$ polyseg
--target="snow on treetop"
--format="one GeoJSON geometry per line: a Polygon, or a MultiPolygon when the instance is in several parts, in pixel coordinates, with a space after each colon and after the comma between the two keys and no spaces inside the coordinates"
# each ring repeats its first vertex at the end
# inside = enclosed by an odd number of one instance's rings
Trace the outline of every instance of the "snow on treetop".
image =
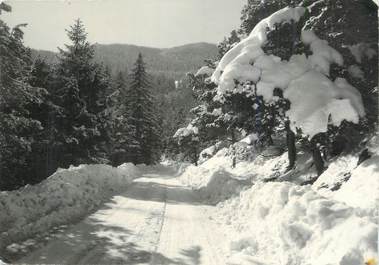
{"type": "Polygon", "coordinates": [[[196,72],[195,76],[202,76],[200,75],[211,76],[213,74],[214,70],[215,69],[213,69],[208,66],[203,66],[196,72]]]}
{"type": "Polygon", "coordinates": [[[226,67],[232,65],[238,66],[241,68],[245,67],[247,69],[251,62],[264,53],[261,47],[267,40],[267,29],[273,29],[275,24],[290,22],[291,20],[298,21],[305,12],[305,8],[301,7],[291,8],[287,7],[276,12],[267,18],[262,20],[257,24],[248,37],[237,44],[222,57],[212,77],[212,81],[218,84],[222,75],[225,80],[227,76],[226,67]]]}
{"type": "Polygon", "coordinates": [[[267,102],[274,100],[273,90],[278,87],[284,91],[284,95],[291,103],[291,109],[286,113],[290,120],[292,129],[299,128],[307,135],[312,137],[318,133],[326,132],[330,117],[333,125],[339,126],[344,119],[357,124],[360,117],[364,116],[364,109],[360,93],[343,78],[338,78],[333,82],[328,78],[331,64],[343,65],[343,57],[338,51],[328,45],[327,41],[319,39],[313,31],[305,30],[301,31],[301,40],[305,45],[309,45],[312,54],[308,57],[304,54],[294,54],[286,61],[277,56],[265,54],[262,47],[267,41],[267,33],[269,29],[274,29],[275,24],[286,23],[293,21],[298,22],[306,10],[302,7],[291,8],[286,7],[259,22],[248,36],[236,45],[223,56],[210,79],[218,85],[217,90],[218,94],[215,99],[222,98],[222,94],[235,92],[236,80],[240,83],[250,81],[254,83],[257,95],[262,97],[267,102]]]}
{"type": "Polygon", "coordinates": [[[176,138],[184,138],[190,136],[194,136],[198,134],[198,128],[194,126],[191,124],[190,124],[185,128],[181,128],[177,130],[173,137],[176,138]]]}

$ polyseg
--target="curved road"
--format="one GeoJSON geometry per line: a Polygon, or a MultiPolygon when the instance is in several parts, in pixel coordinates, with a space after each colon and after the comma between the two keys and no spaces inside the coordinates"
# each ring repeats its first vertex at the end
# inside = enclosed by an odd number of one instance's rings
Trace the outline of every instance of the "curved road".
{"type": "Polygon", "coordinates": [[[136,179],[130,187],[122,194],[115,196],[99,210],[82,221],[70,227],[64,234],[17,261],[17,264],[154,264],[201,265],[199,264],[221,265],[226,263],[226,258],[222,254],[226,252],[225,237],[216,224],[209,219],[207,213],[212,206],[203,204],[191,189],[180,184],[174,173],[168,169],[157,167],[146,170],[143,178],[136,179]]]}

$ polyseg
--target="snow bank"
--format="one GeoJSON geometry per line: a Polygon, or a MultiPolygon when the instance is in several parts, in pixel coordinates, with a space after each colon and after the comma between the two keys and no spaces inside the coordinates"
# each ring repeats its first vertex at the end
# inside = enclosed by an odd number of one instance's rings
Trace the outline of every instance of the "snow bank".
{"type": "Polygon", "coordinates": [[[255,133],[253,133],[246,136],[246,137],[239,141],[245,143],[249,145],[251,145],[255,143],[255,142],[259,140],[259,138],[257,134],[255,133]]]}
{"type": "Polygon", "coordinates": [[[219,221],[224,226],[229,238],[239,238],[231,243],[232,258],[230,264],[256,264],[248,263],[248,259],[255,260],[257,264],[274,265],[289,265],[298,264],[317,265],[338,264],[343,265],[362,264],[371,258],[376,258],[377,225],[369,217],[361,216],[352,208],[340,203],[326,199],[315,192],[308,186],[300,186],[287,182],[266,183],[258,182],[251,189],[242,191],[237,198],[233,198],[218,205],[218,211],[214,219],[219,221]]]}
{"type": "MultiPolygon", "coordinates": [[[[226,175],[230,178],[241,180],[251,179],[251,175],[249,172],[251,168],[250,168],[245,165],[252,165],[252,161],[256,158],[257,153],[254,147],[242,141],[221,149],[209,159],[202,163],[201,165],[197,166],[192,165],[186,168],[186,169],[180,177],[181,181],[195,189],[200,189],[207,186],[212,180],[216,176],[226,175]],[[233,169],[233,159],[236,163],[236,165],[233,169]],[[219,174],[216,172],[224,172],[224,174],[219,174]]],[[[220,145],[224,145],[226,143],[219,143],[220,145]]],[[[221,185],[219,188],[222,189],[221,185]]]]}
{"type": "MultiPolygon", "coordinates": [[[[230,246],[230,257],[227,264],[234,265],[252,264],[259,265],[329,265],[333,264],[344,265],[372,264],[368,261],[378,260],[377,247],[377,226],[379,195],[379,136],[370,139],[368,146],[371,157],[357,166],[358,155],[347,155],[339,157],[330,163],[327,170],[311,185],[304,185],[318,176],[314,169],[311,155],[299,151],[296,167],[290,171],[286,169],[288,162],[287,153],[274,152],[265,150],[248,161],[239,161],[233,169],[232,146],[220,150],[216,155],[197,167],[189,166],[180,177],[182,181],[196,189],[204,200],[211,204],[218,203],[214,212],[209,212],[210,218],[222,226],[230,246]]],[[[247,139],[237,144],[245,144],[252,139],[247,139]]],[[[238,152],[245,152],[241,148],[238,152]]]]}
{"type": "Polygon", "coordinates": [[[227,148],[223,148],[218,152],[210,159],[206,161],[202,164],[198,166],[190,165],[186,169],[180,177],[181,182],[187,185],[192,187],[194,189],[199,189],[205,187],[209,182],[214,172],[221,171],[225,169],[225,168],[229,168],[232,163],[231,158],[226,156],[227,148]]]}
{"type": "Polygon", "coordinates": [[[365,161],[352,171],[350,173],[350,178],[340,189],[336,191],[333,197],[334,199],[345,203],[354,207],[360,208],[366,211],[370,214],[374,215],[375,213],[378,217],[379,193],[379,156],[375,155],[370,159],[365,161]]]}
{"type": "Polygon", "coordinates": [[[198,162],[200,164],[202,164],[211,158],[220,150],[228,145],[228,142],[226,141],[219,141],[213,145],[207,148],[206,148],[200,152],[198,162]]]}
{"type": "Polygon", "coordinates": [[[275,24],[286,23],[293,21],[298,22],[305,12],[304,8],[300,7],[292,8],[287,7],[276,12],[267,18],[259,22],[248,36],[225,54],[210,79],[218,85],[216,100],[223,101],[223,95],[234,91],[236,86],[236,79],[239,83],[254,82],[249,87],[268,102],[274,100],[273,90],[278,87],[284,91],[283,96],[291,101],[291,108],[286,114],[290,120],[293,131],[297,128],[302,129],[303,133],[311,137],[322,132],[326,132],[330,116],[332,124],[339,126],[343,120],[358,123],[360,117],[365,115],[361,94],[343,78],[337,78],[334,83],[328,78],[331,64],[343,65],[343,59],[340,53],[328,45],[327,41],[318,38],[313,31],[303,30],[301,34],[301,39],[304,44],[310,47],[312,53],[309,57],[304,54],[293,54],[288,61],[284,60],[277,56],[265,54],[262,48],[266,42],[268,30],[273,29],[275,24]]]}
{"type": "Polygon", "coordinates": [[[65,169],[59,169],[52,175],[41,183],[32,186],[28,185],[18,190],[9,192],[0,192],[0,250],[12,242],[19,241],[57,225],[62,224],[83,216],[100,205],[103,200],[110,197],[113,194],[124,189],[130,184],[133,179],[140,176],[138,168],[129,163],[121,165],[117,168],[106,165],[82,165],[65,169]]]}
{"type": "Polygon", "coordinates": [[[370,158],[357,165],[359,157],[350,155],[341,157],[334,161],[322,175],[318,179],[313,185],[313,188],[318,192],[324,196],[344,203],[348,205],[359,209],[367,215],[375,216],[378,217],[379,193],[379,136],[374,136],[369,143],[368,149],[371,154],[370,158]]]}
{"type": "Polygon", "coordinates": [[[216,150],[216,145],[213,145],[205,149],[200,152],[199,157],[198,163],[201,164],[208,160],[210,158],[214,155],[217,149],[216,150]]]}
{"type": "Polygon", "coordinates": [[[217,203],[215,212],[209,212],[210,218],[222,226],[230,245],[230,258],[227,264],[234,265],[248,264],[265,265],[329,265],[333,264],[344,265],[356,265],[378,260],[377,247],[377,226],[379,195],[379,136],[371,138],[368,146],[371,157],[357,166],[358,155],[347,155],[339,157],[330,163],[327,170],[311,185],[307,184],[312,182],[316,176],[311,156],[307,153],[299,152],[296,168],[288,171],[286,167],[288,163],[287,153],[264,151],[249,161],[240,161],[232,168],[233,157],[231,153],[232,147],[222,149],[213,157],[197,167],[190,165],[179,178],[199,191],[200,196],[211,204],[217,203]]]}
{"type": "MultiPolygon", "coordinates": [[[[240,178],[244,177],[249,182],[228,199],[217,204],[215,213],[211,213],[211,218],[222,226],[230,243],[230,258],[227,264],[286,265],[328,265],[332,264],[345,265],[365,264],[371,260],[378,260],[377,245],[378,215],[377,208],[379,201],[379,137],[375,136],[369,142],[368,146],[371,157],[357,166],[358,155],[347,155],[339,157],[330,163],[328,169],[311,185],[303,185],[316,176],[311,157],[303,153],[298,153],[298,161],[295,169],[287,171],[287,154],[269,157],[258,155],[253,161],[239,162],[234,169],[224,167],[215,173],[207,185],[216,186],[230,193],[224,186],[227,174],[240,178]]],[[[224,159],[220,153],[217,159],[219,164],[224,159]]],[[[201,187],[205,190],[204,182],[201,187]]]]}
{"type": "MultiPolygon", "coordinates": [[[[285,175],[287,163],[287,155],[282,153],[282,149],[275,147],[270,147],[264,150],[259,154],[255,147],[246,143],[255,139],[254,135],[250,135],[239,142],[222,149],[218,151],[215,155],[198,166],[189,165],[179,177],[182,183],[189,186],[198,191],[200,196],[210,204],[214,204],[231,197],[246,187],[250,187],[254,181],[267,181],[285,175]]],[[[300,155],[298,159],[303,166],[299,166],[299,170],[293,172],[292,176],[297,177],[304,168],[309,167],[310,157],[306,156],[307,160],[300,155]]],[[[298,178],[298,182],[304,182],[304,179],[298,178]]]]}
{"type": "Polygon", "coordinates": [[[251,185],[250,175],[245,170],[241,170],[240,164],[239,162],[235,168],[232,168],[233,161],[233,157],[230,152],[234,149],[239,153],[243,153],[244,148],[241,147],[237,150],[236,147],[224,148],[219,151],[211,158],[199,166],[189,165],[180,177],[180,181],[198,191],[200,197],[208,203],[213,204],[231,197],[240,191],[245,187],[251,185]]]}

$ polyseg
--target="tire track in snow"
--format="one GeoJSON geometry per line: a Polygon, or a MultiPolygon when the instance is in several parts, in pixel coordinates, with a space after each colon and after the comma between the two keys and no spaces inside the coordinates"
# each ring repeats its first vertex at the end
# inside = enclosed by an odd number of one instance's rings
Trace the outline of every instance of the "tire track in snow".
{"type": "Polygon", "coordinates": [[[160,172],[154,172],[154,174],[146,174],[144,178],[138,179],[123,193],[114,197],[98,211],[71,227],[62,238],[52,240],[44,247],[32,253],[17,262],[25,264],[111,264],[190,265],[219,265],[226,264],[223,254],[226,252],[223,244],[224,236],[208,218],[206,213],[212,206],[205,205],[197,198],[196,193],[187,187],[182,185],[178,179],[166,173],[160,172]]]}
{"type": "Polygon", "coordinates": [[[165,221],[166,210],[167,206],[167,187],[165,187],[164,198],[164,203],[163,210],[161,216],[161,221],[159,229],[158,236],[156,243],[154,247],[150,261],[149,265],[154,265],[156,264],[157,254],[157,250],[161,239],[162,231],[165,221]]]}

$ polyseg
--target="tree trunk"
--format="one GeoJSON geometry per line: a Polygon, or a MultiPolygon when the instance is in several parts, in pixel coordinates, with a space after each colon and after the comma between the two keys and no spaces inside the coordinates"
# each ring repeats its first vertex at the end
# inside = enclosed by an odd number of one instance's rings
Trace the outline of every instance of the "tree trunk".
{"type": "Polygon", "coordinates": [[[197,147],[194,147],[193,150],[193,161],[192,161],[195,166],[198,166],[198,160],[199,156],[198,152],[197,147]]]}
{"type": "Polygon", "coordinates": [[[235,168],[236,164],[235,149],[233,145],[236,142],[234,129],[231,129],[231,144],[233,152],[232,164],[232,168],[235,168]]]}
{"type": "Polygon", "coordinates": [[[319,147],[317,145],[317,141],[313,140],[311,140],[311,148],[313,160],[316,168],[317,174],[319,176],[323,173],[325,168],[324,167],[324,161],[323,161],[319,147]]]}
{"type": "Polygon", "coordinates": [[[269,146],[272,146],[274,144],[271,134],[271,132],[268,132],[267,135],[267,142],[269,146]]]}
{"type": "Polygon", "coordinates": [[[288,169],[292,169],[295,165],[296,159],[296,153],[295,138],[295,134],[290,128],[289,121],[287,121],[285,125],[286,129],[286,139],[288,151],[288,156],[289,162],[288,169]]]}

